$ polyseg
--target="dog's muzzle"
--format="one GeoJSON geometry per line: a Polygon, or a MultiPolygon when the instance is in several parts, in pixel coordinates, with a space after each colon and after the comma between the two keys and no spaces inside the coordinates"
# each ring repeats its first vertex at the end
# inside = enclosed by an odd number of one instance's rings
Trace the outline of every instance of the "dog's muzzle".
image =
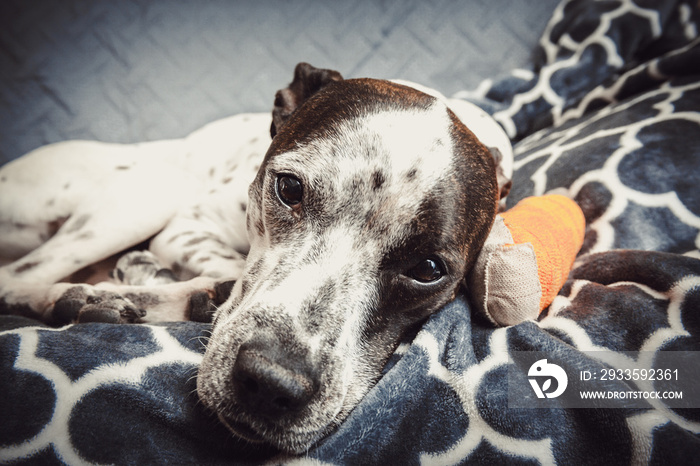
{"type": "Polygon", "coordinates": [[[266,417],[273,420],[283,416],[301,412],[308,404],[319,390],[319,379],[308,357],[308,351],[297,349],[293,353],[283,350],[273,336],[256,335],[241,345],[231,373],[231,384],[233,395],[250,414],[266,417]]]}
{"type": "Polygon", "coordinates": [[[216,322],[207,352],[200,367],[197,383],[200,398],[235,434],[254,442],[264,442],[289,452],[302,452],[336,426],[349,410],[345,405],[349,401],[354,404],[355,397],[350,393],[357,377],[357,361],[353,357],[361,352],[353,344],[354,329],[343,333],[342,325],[354,326],[344,316],[350,315],[347,308],[332,306],[332,310],[323,309],[316,312],[341,323],[336,330],[328,332],[329,322],[309,322],[303,318],[304,305],[298,303],[288,306],[262,304],[252,295],[253,302],[244,302],[216,322]]]}

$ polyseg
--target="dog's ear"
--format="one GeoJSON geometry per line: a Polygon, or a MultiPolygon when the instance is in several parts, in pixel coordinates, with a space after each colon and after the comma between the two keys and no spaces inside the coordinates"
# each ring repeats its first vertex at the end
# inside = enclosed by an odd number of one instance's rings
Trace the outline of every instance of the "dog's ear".
{"type": "Polygon", "coordinates": [[[307,63],[302,62],[295,67],[294,78],[287,88],[280,90],[276,93],[273,111],[272,112],[273,119],[271,127],[271,136],[274,137],[278,131],[284,124],[292,114],[304,101],[330,83],[344,79],[339,72],[333,70],[323,69],[318,69],[307,63]]]}
{"type": "Polygon", "coordinates": [[[503,156],[499,149],[496,147],[488,147],[489,150],[496,164],[497,178],[499,194],[499,211],[505,211],[505,199],[512,187],[512,181],[504,169],[502,164],[503,156]]]}

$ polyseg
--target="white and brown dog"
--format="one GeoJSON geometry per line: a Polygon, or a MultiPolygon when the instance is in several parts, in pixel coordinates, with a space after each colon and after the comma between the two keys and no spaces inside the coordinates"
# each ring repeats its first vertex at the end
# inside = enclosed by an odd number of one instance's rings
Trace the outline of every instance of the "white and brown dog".
{"type": "Polygon", "coordinates": [[[6,264],[0,269],[0,312],[28,315],[55,324],[90,321],[141,322],[208,318],[213,307],[213,328],[197,381],[198,396],[234,433],[253,441],[263,441],[289,452],[302,452],[340,423],[375,382],[403,334],[453,298],[488,235],[502,195],[508,192],[508,171],[497,180],[497,164],[486,146],[497,147],[507,161],[512,157],[507,137],[487,115],[462,101],[447,102],[437,94],[393,82],[369,79],[343,80],[339,73],[299,64],[292,84],[277,94],[270,132],[270,115],[241,115],[213,123],[183,139],[122,146],[77,140],[40,148],[0,169],[0,256],[6,264]],[[92,273],[115,257],[110,277],[92,273]]]}

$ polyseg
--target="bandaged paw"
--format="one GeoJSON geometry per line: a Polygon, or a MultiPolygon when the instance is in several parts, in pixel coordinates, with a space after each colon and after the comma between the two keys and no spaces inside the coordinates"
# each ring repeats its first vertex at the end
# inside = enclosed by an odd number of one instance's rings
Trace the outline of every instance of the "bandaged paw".
{"type": "Polygon", "coordinates": [[[498,215],[487,240],[467,281],[471,297],[477,311],[482,313],[493,323],[500,326],[514,325],[526,320],[536,319],[543,310],[549,306],[565,282],[578,252],[582,247],[585,230],[585,219],[579,206],[572,200],[560,195],[546,195],[524,199],[511,209],[498,215]]]}

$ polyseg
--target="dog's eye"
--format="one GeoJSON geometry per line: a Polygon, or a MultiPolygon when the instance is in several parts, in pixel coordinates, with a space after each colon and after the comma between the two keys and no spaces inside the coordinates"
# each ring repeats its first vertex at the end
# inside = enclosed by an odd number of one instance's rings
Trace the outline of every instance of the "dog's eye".
{"type": "Polygon", "coordinates": [[[426,258],[419,263],[409,271],[408,275],[412,278],[423,283],[431,283],[440,279],[444,274],[444,270],[442,265],[437,259],[431,258],[426,258]]]}
{"type": "Polygon", "coordinates": [[[277,177],[276,187],[276,191],[279,198],[283,203],[291,207],[297,206],[301,203],[303,194],[303,187],[301,181],[294,177],[289,175],[281,175],[277,177]]]}

